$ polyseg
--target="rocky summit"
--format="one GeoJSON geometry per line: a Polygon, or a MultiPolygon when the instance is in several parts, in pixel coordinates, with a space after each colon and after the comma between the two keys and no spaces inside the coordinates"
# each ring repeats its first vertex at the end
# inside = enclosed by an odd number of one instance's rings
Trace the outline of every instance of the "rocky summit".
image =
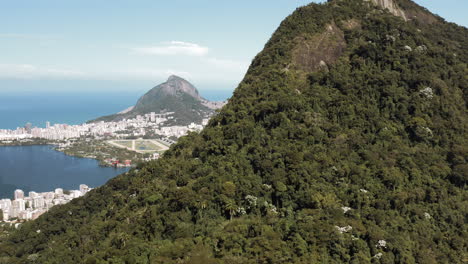
{"type": "MultiPolygon", "coordinates": [[[[444,20],[409,0],[378,1],[352,0],[332,0],[322,4],[311,4],[298,9],[284,20],[260,53],[254,59],[247,73],[227,105],[210,121],[203,131],[183,137],[158,160],[143,164],[66,205],[55,207],[34,221],[23,224],[17,230],[0,235],[0,263],[203,263],[208,264],[257,263],[394,263],[407,264],[466,263],[468,248],[468,194],[467,190],[468,174],[468,83],[466,78],[468,58],[468,30],[444,20]]],[[[200,103],[196,93],[184,93],[190,86],[176,85],[169,92],[200,103]]],[[[157,95],[170,86],[170,82],[154,90],[157,95]]]]}

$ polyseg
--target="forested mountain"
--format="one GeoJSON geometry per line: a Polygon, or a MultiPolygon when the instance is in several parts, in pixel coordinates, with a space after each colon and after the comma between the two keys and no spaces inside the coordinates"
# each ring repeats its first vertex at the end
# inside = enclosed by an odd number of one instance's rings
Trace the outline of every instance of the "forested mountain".
{"type": "Polygon", "coordinates": [[[162,113],[173,112],[174,122],[179,125],[187,125],[193,122],[200,123],[205,118],[214,114],[215,109],[225,104],[221,102],[211,102],[200,96],[198,90],[190,83],[186,80],[177,76],[171,75],[166,82],[156,86],[140,97],[135,106],[123,112],[108,116],[101,117],[90,122],[105,121],[117,121],[125,119],[134,118],[138,115],[144,115],[153,112],[158,114],[162,113]]]}
{"type": "Polygon", "coordinates": [[[312,4],[298,9],[283,21],[263,50],[253,61],[249,70],[229,102],[201,133],[181,138],[160,160],[145,164],[110,181],[105,185],[66,205],[55,207],[37,220],[25,224],[8,236],[3,236],[0,248],[0,263],[283,263],[463,263],[467,262],[468,168],[467,61],[468,29],[444,21],[408,0],[333,0],[323,4],[312,4]]]}

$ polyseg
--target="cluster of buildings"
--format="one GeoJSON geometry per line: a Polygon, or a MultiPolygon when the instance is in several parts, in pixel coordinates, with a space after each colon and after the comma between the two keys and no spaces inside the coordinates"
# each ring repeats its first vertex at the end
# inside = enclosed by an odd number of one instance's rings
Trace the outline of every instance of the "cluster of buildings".
{"type": "Polygon", "coordinates": [[[173,112],[168,112],[161,114],[151,113],[144,115],[139,115],[132,119],[126,119],[115,122],[106,122],[86,123],[79,125],[56,124],[52,125],[48,121],[45,128],[32,127],[30,123],[23,127],[19,127],[15,130],[4,129],[0,129],[0,141],[27,140],[37,138],[49,140],[63,140],[77,138],[84,136],[100,137],[109,136],[117,138],[123,138],[131,136],[145,136],[150,130],[156,134],[168,137],[179,137],[185,135],[190,131],[199,131],[208,123],[208,119],[204,119],[201,125],[192,123],[188,126],[164,126],[164,122],[173,119],[173,112]]]}
{"type": "Polygon", "coordinates": [[[204,119],[201,125],[193,123],[187,126],[178,126],[162,127],[158,129],[155,129],[155,133],[166,137],[174,137],[178,138],[185,135],[190,131],[200,131],[204,128],[203,127],[207,125],[208,121],[208,119],[204,119]]]}
{"type": "Polygon", "coordinates": [[[81,184],[78,190],[65,191],[59,187],[53,192],[48,192],[38,193],[31,190],[26,197],[22,190],[15,190],[14,195],[14,200],[8,199],[0,199],[0,209],[3,214],[3,221],[7,222],[17,220],[33,220],[49,210],[51,208],[56,205],[65,204],[76,198],[84,195],[91,190],[87,185],[81,184]]]}
{"type": "Polygon", "coordinates": [[[120,168],[127,167],[131,167],[132,165],[132,160],[125,160],[121,161],[117,159],[113,158],[114,159],[105,159],[104,162],[107,166],[111,166],[120,168]]]}

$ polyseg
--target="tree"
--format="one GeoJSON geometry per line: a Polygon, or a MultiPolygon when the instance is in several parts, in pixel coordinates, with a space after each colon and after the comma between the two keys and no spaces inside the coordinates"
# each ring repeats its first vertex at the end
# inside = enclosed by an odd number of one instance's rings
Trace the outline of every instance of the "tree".
{"type": "Polygon", "coordinates": [[[232,217],[234,213],[237,209],[238,207],[236,205],[234,200],[230,199],[225,199],[224,204],[224,208],[229,214],[229,219],[232,220],[232,217]]]}
{"type": "Polygon", "coordinates": [[[224,194],[229,197],[233,197],[235,195],[236,191],[236,186],[233,182],[229,181],[227,181],[222,185],[222,189],[223,193],[224,194]]]}

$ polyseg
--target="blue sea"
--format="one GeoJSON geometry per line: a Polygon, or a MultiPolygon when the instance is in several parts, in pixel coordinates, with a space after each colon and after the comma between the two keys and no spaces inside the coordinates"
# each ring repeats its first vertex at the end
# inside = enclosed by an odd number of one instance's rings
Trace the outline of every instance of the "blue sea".
{"type": "Polygon", "coordinates": [[[115,113],[127,108],[135,103],[138,97],[137,95],[127,94],[117,94],[89,93],[83,94],[79,93],[57,94],[52,94],[45,93],[41,94],[34,94],[30,95],[20,94],[0,94],[0,128],[5,129],[13,129],[24,125],[29,122],[38,127],[45,127],[46,120],[52,123],[80,124],[89,120],[105,115],[115,113]]]}
{"type": "MultiPolygon", "coordinates": [[[[70,125],[83,123],[101,116],[117,113],[135,104],[139,97],[145,93],[141,91],[129,92],[105,92],[101,91],[93,92],[89,91],[81,92],[74,91],[65,93],[50,92],[36,93],[0,93],[0,129],[15,129],[18,127],[22,127],[28,122],[37,127],[45,127],[45,124],[48,120],[51,124],[60,123],[65,123],[70,125]]],[[[204,91],[201,95],[210,100],[226,100],[232,93],[228,91],[216,91],[204,91]]]]}

